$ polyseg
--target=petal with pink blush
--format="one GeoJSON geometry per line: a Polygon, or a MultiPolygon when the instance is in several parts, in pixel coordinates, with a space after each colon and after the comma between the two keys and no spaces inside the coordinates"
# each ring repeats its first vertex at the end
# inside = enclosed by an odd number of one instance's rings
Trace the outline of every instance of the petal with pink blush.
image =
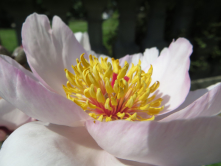
{"type": "Polygon", "coordinates": [[[65,98],[60,95],[50,91],[46,88],[39,82],[35,80],[27,74],[22,71],[21,69],[16,67],[18,65],[15,61],[16,66],[12,65],[8,63],[4,60],[5,56],[1,56],[0,59],[0,96],[10,103],[15,107],[22,111],[29,116],[36,119],[47,122],[63,125],[73,126],[82,124],[86,120],[91,118],[81,108],[71,101],[65,98]]]}
{"type": "MultiPolygon", "coordinates": [[[[175,109],[183,103],[189,91],[190,87],[190,80],[188,71],[189,69],[190,61],[189,56],[191,55],[192,51],[192,46],[189,41],[183,38],[180,38],[175,41],[174,41],[170,44],[169,48],[165,48],[161,53],[159,57],[153,63],[153,68],[152,83],[156,82],[154,81],[159,81],[160,85],[158,89],[155,93],[157,98],[161,97],[163,100],[162,105],[166,106],[162,113],[165,113],[175,109]]],[[[147,72],[148,68],[146,68],[147,72]]]]}
{"type": "Polygon", "coordinates": [[[176,112],[186,107],[191,104],[196,100],[211,90],[217,86],[220,86],[220,83],[218,83],[213,85],[212,85],[204,89],[199,89],[194,91],[190,91],[188,95],[182,105],[181,105],[174,111],[171,112],[176,112]]]}
{"type": "Polygon", "coordinates": [[[179,120],[167,122],[158,122],[154,121],[150,122],[141,122],[119,121],[109,122],[105,123],[97,121],[95,123],[92,121],[87,121],[86,125],[89,132],[101,148],[113,155],[120,158],[141,162],[145,162],[150,164],[164,166],[186,166],[203,165],[220,162],[221,148],[220,140],[221,136],[221,132],[220,128],[221,124],[221,117],[202,117],[189,120],[179,120]]]}
{"type": "MultiPolygon", "coordinates": [[[[113,156],[101,149],[93,139],[84,127],[77,127],[73,128],[69,127],[54,125],[45,125],[39,122],[33,122],[25,125],[18,129],[10,135],[8,139],[4,142],[3,146],[0,152],[0,166],[12,166],[16,165],[29,166],[50,166],[54,165],[65,166],[118,166],[125,166],[128,161],[123,160],[119,160],[113,156]]],[[[144,166],[142,163],[140,166],[144,166]]],[[[139,164],[135,166],[139,166],[139,164]]]]}
{"type": "Polygon", "coordinates": [[[172,114],[161,120],[162,121],[168,121],[176,119],[190,119],[198,117],[204,116],[208,117],[218,115],[221,111],[221,101],[220,103],[221,95],[221,83],[219,83],[207,89],[209,91],[205,93],[206,89],[202,90],[198,90],[191,93],[189,94],[192,95],[188,97],[184,103],[183,106],[180,107],[179,110],[175,110],[172,114]],[[191,100],[193,100],[191,104],[190,105],[191,100]]]}
{"type": "Polygon", "coordinates": [[[47,17],[43,15],[33,14],[28,17],[23,25],[22,30],[22,41],[25,52],[27,56],[28,62],[34,74],[35,74],[45,87],[60,94],[66,96],[61,85],[66,84],[67,80],[65,74],[64,69],[72,70],[71,66],[76,64],[76,58],[79,58],[82,53],[86,53],[85,57],[88,57],[86,52],[76,39],[73,33],[62,21],[59,17],[55,16],[52,22],[52,28],[50,27],[50,23],[47,17]]]}
{"type": "Polygon", "coordinates": [[[14,130],[23,124],[29,122],[33,120],[28,116],[22,112],[18,109],[16,108],[8,102],[3,99],[0,99],[0,126],[6,127],[6,128],[10,130],[14,130]]]}

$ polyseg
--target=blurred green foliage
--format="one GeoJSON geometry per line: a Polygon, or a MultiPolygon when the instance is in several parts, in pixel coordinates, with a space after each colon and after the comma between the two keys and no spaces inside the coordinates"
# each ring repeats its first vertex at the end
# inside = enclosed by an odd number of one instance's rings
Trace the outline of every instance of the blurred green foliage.
{"type": "Polygon", "coordinates": [[[75,33],[76,32],[86,32],[88,27],[87,26],[87,22],[83,20],[72,20],[69,22],[69,26],[71,30],[75,33]]]}
{"type": "Polygon", "coordinates": [[[0,37],[2,45],[6,47],[10,52],[14,52],[13,51],[17,46],[18,45],[17,42],[15,30],[11,29],[0,29],[0,37]]]}
{"type": "Polygon", "coordinates": [[[221,163],[215,163],[217,164],[206,165],[209,166],[221,166],[221,163]]]}

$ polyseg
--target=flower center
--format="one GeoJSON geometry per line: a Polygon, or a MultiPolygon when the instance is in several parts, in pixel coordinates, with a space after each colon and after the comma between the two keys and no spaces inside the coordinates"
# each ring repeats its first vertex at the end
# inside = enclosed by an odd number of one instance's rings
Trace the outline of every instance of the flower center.
{"type": "Polygon", "coordinates": [[[153,70],[152,64],[146,74],[142,69],[141,71],[141,63],[140,59],[139,62],[135,67],[132,62],[132,66],[128,71],[129,65],[126,60],[123,68],[119,64],[119,60],[112,58],[112,64],[106,60],[109,58],[101,58],[101,63],[95,56],[89,55],[89,63],[84,57],[84,53],[80,57],[80,61],[76,58],[77,65],[72,67],[75,73],[76,74],[72,74],[69,70],[65,69],[66,76],[68,80],[66,86],[62,85],[68,99],[74,102],[90,115],[92,117],[100,121],[122,120],[135,121],[145,121],[154,120],[156,114],[157,114],[164,109],[164,106],[161,106],[162,98],[155,99],[155,95],[151,94],[159,87],[160,83],[157,81],[150,86],[151,82],[151,77],[153,70]]]}

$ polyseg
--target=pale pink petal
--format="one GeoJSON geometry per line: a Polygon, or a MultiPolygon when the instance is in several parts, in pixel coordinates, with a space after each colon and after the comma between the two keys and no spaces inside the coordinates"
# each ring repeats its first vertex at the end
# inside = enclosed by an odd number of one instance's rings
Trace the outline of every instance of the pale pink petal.
{"type": "Polygon", "coordinates": [[[83,35],[82,42],[81,43],[85,50],[91,50],[91,44],[90,46],[89,36],[87,32],[84,32],[83,35]]]}
{"type": "Polygon", "coordinates": [[[140,59],[142,62],[143,57],[142,53],[138,53],[136,54],[130,55],[126,55],[126,56],[119,59],[119,63],[121,67],[123,67],[125,63],[126,60],[129,64],[129,66],[128,70],[132,67],[132,63],[135,65],[137,65],[140,59]]]}
{"type": "Polygon", "coordinates": [[[221,111],[221,87],[221,83],[219,83],[214,86],[208,88],[209,91],[205,93],[206,89],[202,90],[198,90],[191,93],[190,94],[190,95],[181,107],[180,107],[176,110],[172,112],[173,113],[160,121],[168,121],[176,119],[189,119],[202,116],[209,116],[207,117],[218,115],[221,111]],[[192,103],[191,101],[192,99],[192,103]]]}
{"type": "Polygon", "coordinates": [[[88,58],[87,53],[79,43],[72,32],[62,21],[59,17],[54,16],[51,29],[49,19],[44,15],[33,14],[28,17],[23,25],[22,30],[22,41],[25,52],[27,56],[28,62],[33,72],[36,76],[41,81],[43,85],[49,89],[65,96],[64,91],[61,85],[66,84],[67,80],[65,74],[64,69],[72,70],[71,65],[76,65],[76,58],[79,58],[82,53],[86,53],[85,57],[88,58]]]}
{"type": "MultiPolygon", "coordinates": [[[[200,89],[193,91],[189,91],[189,92],[184,102],[176,109],[167,113],[157,116],[156,115],[156,120],[158,121],[164,119],[164,118],[169,116],[169,115],[176,113],[174,116],[169,117],[169,119],[173,117],[175,118],[177,115],[177,118],[182,118],[182,115],[186,114],[182,111],[182,113],[177,113],[176,112],[180,111],[181,110],[191,104],[196,100],[202,96],[210,90],[212,89],[220,83],[218,83],[213,85],[212,85],[204,89],[200,89]]],[[[203,110],[199,110],[194,113],[193,111],[191,114],[191,115],[195,114],[195,115],[199,113],[198,111],[202,112],[201,111],[203,110]]],[[[192,110],[188,111],[189,112],[192,110]]],[[[193,118],[195,117],[194,115],[193,118]]],[[[165,120],[167,120],[166,118],[165,120]]]]}
{"type": "Polygon", "coordinates": [[[212,85],[204,89],[199,89],[194,91],[190,91],[188,95],[182,105],[179,106],[175,111],[175,112],[180,110],[184,108],[192,103],[199,98],[205,94],[209,91],[216,87],[216,86],[220,86],[220,83],[218,83],[213,85],[212,85]]]}
{"type": "Polygon", "coordinates": [[[220,128],[221,124],[221,117],[204,117],[188,120],[179,120],[167,122],[158,122],[154,121],[150,122],[141,122],[119,121],[107,122],[107,123],[96,121],[95,123],[92,121],[87,121],[86,125],[89,132],[101,148],[113,155],[120,158],[138,161],[139,162],[144,162],[160,166],[188,166],[203,165],[220,162],[221,148],[220,137],[221,139],[221,132],[220,128]]]}
{"type": "Polygon", "coordinates": [[[189,56],[191,55],[192,51],[192,46],[189,41],[183,38],[180,38],[175,41],[173,41],[169,47],[170,48],[165,48],[161,53],[159,57],[153,63],[153,69],[152,82],[153,84],[156,80],[160,82],[160,86],[156,92],[155,93],[157,98],[161,97],[163,100],[162,105],[165,105],[165,109],[161,112],[163,113],[176,109],[177,107],[183,103],[189,91],[190,85],[190,80],[188,71],[189,69],[190,61],[189,56]]]}
{"type": "Polygon", "coordinates": [[[159,50],[155,47],[149,49],[145,49],[145,52],[142,54],[144,54],[141,65],[144,64],[151,64],[158,58],[159,54],[159,50]]]}
{"type": "Polygon", "coordinates": [[[132,63],[132,59],[130,55],[127,55],[119,59],[119,64],[120,66],[124,66],[126,60],[130,65],[132,63]]]}
{"type": "Polygon", "coordinates": [[[81,108],[71,101],[65,98],[60,95],[50,91],[46,88],[39,82],[30,77],[32,73],[26,74],[19,68],[16,67],[20,65],[16,62],[11,65],[4,60],[9,58],[2,56],[0,58],[0,96],[17,108],[19,109],[29,116],[42,121],[63,125],[67,125],[72,126],[80,124],[78,123],[83,123],[86,119],[90,119],[87,113],[84,112],[81,108]]]}
{"type": "Polygon", "coordinates": [[[141,61],[143,56],[142,53],[136,53],[138,54],[130,55],[131,57],[131,63],[134,63],[132,64],[137,65],[139,62],[140,59],[141,61]]]}
{"type": "Polygon", "coordinates": [[[78,32],[74,33],[74,34],[77,40],[83,47],[86,51],[90,51],[91,49],[90,42],[89,41],[89,37],[87,32],[81,33],[83,32],[78,32]]]}
{"type": "Polygon", "coordinates": [[[83,37],[83,33],[81,32],[77,32],[75,33],[74,34],[76,39],[80,44],[83,37]]]}
{"type": "Polygon", "coordinates": [[[0,99],[0,126],[5,127],[10,130],[14,130],[23,124],[29,122],[33,120],[28,116],[22,112],[20,110],[16,108],[8,102],[3,99],[0,99]]]}
{"type": "MultiPolygon", "coordinates": [[[[33,122],[25,125],[18,129],[10,135],[8,139],[4,142],[3,146],[0,152],[0,166],[13,166],[17,165],[22,166],[82,166],[125,166],[124,162],[129,163],[128,161],[120,160],[111,155],[100,148],[87,131],[84,127],[78,127],[74,128],[62,126],[54,125],[45,125],[39,122],[33,122]]],[[[139,166],[139,164],[135,166],[139,166]]]]}
{"type": "Polygon", "coordinates": [[[141,66],[142,70],[143,70],[150,66],[150,64],[154,62],[157,58],[159,54],[159,52],[157,48],[155,47],[149,49],[145,49],[145,51],[142,55],[142,53],[139,53],[131,55],[127,55],[119,59],[119,64],[123,67],[126,60],[129,64],[130,64],[129,69],[131,68],[132,64],[137,65],[140,59],[141,61],[141,66]]]}

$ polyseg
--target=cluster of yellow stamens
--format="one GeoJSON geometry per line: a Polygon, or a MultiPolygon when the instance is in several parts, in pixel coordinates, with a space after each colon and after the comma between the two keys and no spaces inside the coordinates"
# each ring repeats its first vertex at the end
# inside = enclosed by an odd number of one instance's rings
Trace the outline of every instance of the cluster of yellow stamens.
{"type": "Polygon", "coordinates": [[[80,62],[77,58],[77,65],[72,67],[75,73],[76,74],[72,74],[69,70],[65,69],[66,76],[68,80],[66,86],[62,85],[68,99],[74,102],[90,115],[92,117],[100,121],[107,121],[122,119],[120,120],[139,121],[145,121],[154,120],[155,115],[164,109],[164,106],[161,106],[162,98],[155,99],[155,95],[151,94],[158,88],[160,84],[158,81],[150,86],[151,82],[151,77],[153,70],[151,65],[147,73],[141,70],[141,60],[135,67],[132,63],[132,66],[128,71],[129,65],[125,60],[125,64],[122,68],[119,64],[119,60],[112,59],[112,64],[106,60],[109,58],[101,58],[101,63],[95,56],[89,55],[89,63],[84,57],[84,53],[80,57],[80,62]]]}

